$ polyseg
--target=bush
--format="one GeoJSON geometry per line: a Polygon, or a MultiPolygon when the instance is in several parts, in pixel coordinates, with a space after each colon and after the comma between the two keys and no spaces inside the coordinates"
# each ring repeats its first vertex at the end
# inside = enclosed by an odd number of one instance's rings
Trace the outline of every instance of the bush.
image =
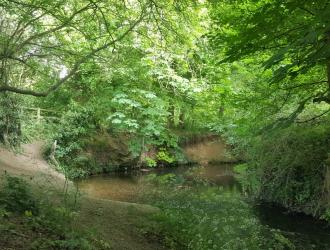
{"type": "MultiPolygon", "coordinates": [[[[59,128],[57,132],[53,137],[52,140],[57,140],[56,158],[57,158],[63,168],[62,171],[70,178],[76,178],[83,177],[90,174],[88,165],[93,163],[85,156],[83,151],[85,139],[92,135],[95,131],[97,127],[97,121],[96,121],[92,111],[84,108],[79,109],[73,110],[66,113],[64,117],[62,117],[61,122],[58,126],[59,128]]],[[[49,154],[49,149],[44,153],[49,154]]],[[[92,168],[96,166],[91,166],[92,168]]]]}
{"type": "Polygon", "coordinates": [[[0,191],[0,203],[3,208],[7,211],[21,214],[28,211],[33,214],[37,214],[39,210],[37,202],[31,193],[27,183],[21,179],[16,177],[12,177],[8,175],[4,175],[6,176],[2,177],[4,185],[0,191]]]}
{"type": "Polygon", "coordinates": [[[175,160],[167,151],[165,148],[161,148],[159,152],[157,153],[156,158],[157,156],[157,161],[158,161],[162,164],[170,164],[174,162],[175,160]]]}
{"type": "Polygon", "coordinates": [[[21,140],[21,121],[20,108],[19,103],[20,101],[18,97],[14,95],[6,93],[0,93],[0,143],[8,144],[6,146],[18,146],[21,140]]]}
{"type": "Polygon", "coordinates": [[[155,168],[157,166],[157,162],[151,158],[150,157],[146,157],[145,160],[145,164],[146,162],[147,167],[151,168],[155,168]]]}
{"type": "Polygon", "coordinates": [[[89,233],[78,229],[74,222],[79,213],[69,206],[70,202],[62,203],[58,201],[54,204],[49,201],[49,197],[41,197],[39,193],[38,198],[33,198],[35,194],[32,194],[30,185],[25,181],[19,178],[6,175],[4,177],[4,183],[0,191],[0,249],[13,249],[64,250],[81,250],[104,249],[110,249],[109,244],[99,240],[89,233]]]}
{"type": "Polygon", "coordinates": [[[327,179],[326,175],[328,167],[326,161],[330,152],[330,129],[329,125],[321,125],[313,127],[299,126],[293,126],[289,128],[278,130],[270,134],[255,139],[248,153],[249,157],[248,168],[244,173],[249,182],[247,186],[260,198],[267,201],[274,202],[293,210],[300,211],[318,216],[325,212],[330,207],[329,190],[325,190],[327,179]]]}

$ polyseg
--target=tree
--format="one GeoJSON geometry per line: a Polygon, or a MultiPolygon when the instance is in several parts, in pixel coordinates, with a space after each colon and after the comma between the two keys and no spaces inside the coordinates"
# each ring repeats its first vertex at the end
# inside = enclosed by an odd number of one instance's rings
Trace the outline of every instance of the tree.
{"type": "Polygon", "coordinates": [[[46,96],[66,82],[79,71],[80,65],[100,54],[104,50],[115,50],[117,43],[126,38],[148,14],[153,3],[148,1],[134,1],[88,0],[74,0],[66,1],[62,0],[50,1],[26,0],[5,0],[0,2],[0,31],[0,92],[13,92],[21,94],[36,96],[46,96]]]}
{"type": "Polygon", "coordinates": [[[309,89],[309,94],[302,97],[298,110],[302,110],[308,101],[330,103],[330,23],[329,19],[330,11],[330,2],[323,0],[291,0],[239,1],[213,1],[212,17],[214,22],[214,28],[210,35],[214,46],[221,48],[225,44],[225,57],[219,61],[224,62],[231,62],[253,56],[257,57],[254,61],[263,61],[263,68],[273,70],[272,84],[276,84],[282,88],[287,88],[288,92],[293,89],[309,89]],[[307,80],[305,83],[300,80],[307,80]]]}

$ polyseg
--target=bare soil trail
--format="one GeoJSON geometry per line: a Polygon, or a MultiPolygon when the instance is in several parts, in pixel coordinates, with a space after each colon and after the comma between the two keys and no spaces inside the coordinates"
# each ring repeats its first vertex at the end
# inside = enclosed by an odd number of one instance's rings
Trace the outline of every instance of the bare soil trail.
{"type": "Polygon", "coordinates": [[[31,180],[35,183],[42,184],[46,184],[55,188],[63,187],[65,180],[65,176],[55,170],[43,159],[42,152],[43,147],[44,143],[41,141],[37,141],[35,142],[23,145],[20,152],[16,152],[0,147],[0,174],[8,173],[9,174],[22,177],[31,180]]]}

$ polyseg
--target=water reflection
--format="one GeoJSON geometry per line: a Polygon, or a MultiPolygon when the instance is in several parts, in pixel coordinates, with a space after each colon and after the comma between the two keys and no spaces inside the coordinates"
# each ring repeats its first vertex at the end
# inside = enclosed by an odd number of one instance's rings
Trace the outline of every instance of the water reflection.
{"type": "MultiPolygon", "coordinates": [[[[80,190],[90,196],[97,198],[131,202],[137,200],[137,197],[143,188],[144,183],[142,180],[145,175],[152,174],[162,175],[164,174],[173,173],[177,175],[182,175],[192,167],[182,166],[177,168],[166,168],[148,171],[149,172],[116,173],[114,173],[105,175],[93,176],[87,179],[77,182],[80,190]]],[[[222,187],[226,190],[234,192],[240,192],[241,188],[234,176],[232,164],[223,164],[219,165],[213,165],[199,166],[197,171],[192,171],[193,175],[202,177],[209,181],[209,182],[222,187]]]]}
{"type": "Polygon", "coordinates": [[[289,234],[286,236],[290,236],[304,243],[313,248],[305,248],[308,249],[330,249],[330,230],[329,225],[325,222],[315,220],[312,216],[309,216],[301,213],[297,213],[289,212],[284,208],[275,205],[273,204],[265,203],[263,204],[259,204],[254,206],[254,210],[259,219],[261,223],[275,229],[279,229],[289,234]]]}
{"type": "Polygon", "coordinates": [[[110,174],[108,175],[104,175],[94,176],[84,180],[77,182],[79,188],[82,192],[87,194],[87,195],[95,198],[116,200],[119,201],[135,201],[137,195],[139,191],[139,183],[141,182],[139,176],[120,174],[110,174]]]}

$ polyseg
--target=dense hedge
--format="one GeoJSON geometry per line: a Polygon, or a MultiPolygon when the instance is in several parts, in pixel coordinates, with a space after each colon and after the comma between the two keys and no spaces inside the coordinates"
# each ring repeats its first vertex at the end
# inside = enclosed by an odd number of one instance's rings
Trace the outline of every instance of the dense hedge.
{"type": "Polygon", "coordinates": [[[317,216],[328,214],[330,210],[330,192],[329,181],[330,167],[329,163],[330,153],[330,125],[328,124],[313,126],[293,126],[289,128],[278,130],[266,136],[261,136],[254,140],[252,145],[248,151],[249,160],[247,165],[246,176],[249,180],[246,184],[260,198],[267,201],[274,202],[296,211],[300,211],[317,216]]]}

